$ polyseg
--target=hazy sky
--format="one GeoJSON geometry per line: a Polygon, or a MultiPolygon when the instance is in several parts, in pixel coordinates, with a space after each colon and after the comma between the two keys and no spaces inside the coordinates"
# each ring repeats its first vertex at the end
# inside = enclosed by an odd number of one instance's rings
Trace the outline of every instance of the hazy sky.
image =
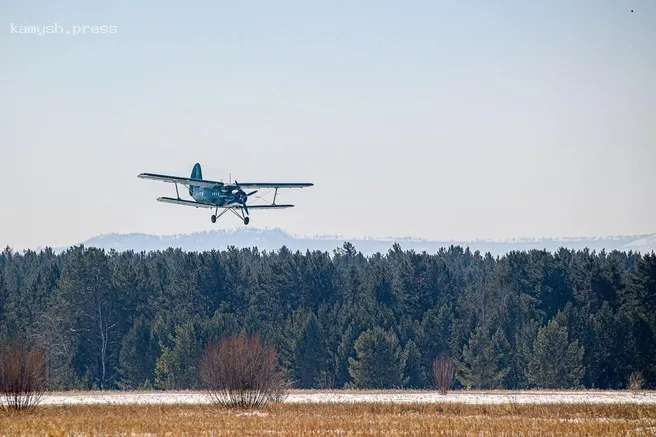
{"type": "Polygon", "coordinates": [[[350,236],[414,236],[430,238],[499,238],[517,236],[572,236],[656,233],[656,0],[493,1],[192,1],[116,0],[104,2],[11,0],[0,3],[3,30],[0,36],[0,171],[3,181],[0,211],[0,245],[16,248],[67,245],[107,232],[185,233],[197,230],[243,226],[231,213],[212,225],[209,211],[158,203],[155,197],[175,195],[174,185],[136,179],[141,171],[189,176],[194,162],[201,162],[205,178],[269,181],[312,181],[314,188],[282,192],[279,200],[297,204],[295,209],[251,213],[251,227],[278,227],[300,235],[327,234],[350,236]],[[11,33],[22,25],[56,25],[64,32],[42,35],[11,33]],[[81,26],[117,26],[114,34],[79,34],[81,26]]]}

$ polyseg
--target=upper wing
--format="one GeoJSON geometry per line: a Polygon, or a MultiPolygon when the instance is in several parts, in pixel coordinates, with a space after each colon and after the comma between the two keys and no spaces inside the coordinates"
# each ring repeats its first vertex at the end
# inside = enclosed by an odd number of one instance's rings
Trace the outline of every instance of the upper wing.
{"type": "Polygon", "coordinates": [[[190,178],[173,176],[156,174],[150,173],[142,173],[137,176],[143,179],[150,179],[164,182],[173,183],[179,183],[185,185],[192,185],[202,187],[206,187],[210,188],[224,185],[224,183],[222,182],[200,179],[194,179],[190,178]]]}
{"type": "Polygon", "coordinates": [[[312,183],[272,183],[264,182],[266,183],[253,182],[241,183],[240,181],[239,185],[243,188],[298,188],[309,187],[315,185],[312,183]]]}
{"type": "MultiPolygon", "coordinates": [[[[223,209],[228,208],[242,208],[238,205],[228,206],[218,206],[213,204],[186,200],[167,197],[158,197],[157,200],[161,202],[194,207],[199,208],[205,208],[212,209],[219,208],[223,209]]],[[[274,205],[247,205],[249,210],[254,209],[281,209],[293,207],[295,205],[287,204],[278,204],[274,205]]]]}
{"type": "MultiPolygon", "coordinates": [[[[209,188],[226,185],[225,183],[217,181],[205,180],[182,177],[148,173],[142,173],[138,175],[139,178],[148,179],[171,183],[178,183],[186,185],[192,185],[202,187],[209,187],[209,188]]],[[[284,183],[252,182],[238,184],[243,188],[300,188],[313,186],[313,183],[284,183]]]]}

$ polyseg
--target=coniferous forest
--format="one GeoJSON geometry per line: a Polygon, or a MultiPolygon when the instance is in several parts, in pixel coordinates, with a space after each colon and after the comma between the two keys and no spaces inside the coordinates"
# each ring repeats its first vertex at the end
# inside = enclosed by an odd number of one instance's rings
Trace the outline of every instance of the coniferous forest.
{"type": "Polygon", "coordinates": [[[512,252],[498,258],[453,246],[432,254],[410,252],[394,244],[387,253],[366,257],[348,242],[333,252],[292,252],[284,247],[275,252],[233,248],[197,253],[172,249],[156,252],[111,252],[78,246],[57,255],[50,250],[14,252],[8,247],[0,255],[0,343],[18,337],[45,352],[48,386],[52,389],[193,389],[199,387],[198,365],[206,344],[222,337],[238,333],[258,334],[277,348],[280,365],[294,388],[433,388],[431,365],[436,356],[452,357],[455,370],[454,388],[481,389],[578,388],[625,389],[630,375],[642,375],[645,387],[656,387],[656,254],[612,253],[568,250],[512,252]]]}

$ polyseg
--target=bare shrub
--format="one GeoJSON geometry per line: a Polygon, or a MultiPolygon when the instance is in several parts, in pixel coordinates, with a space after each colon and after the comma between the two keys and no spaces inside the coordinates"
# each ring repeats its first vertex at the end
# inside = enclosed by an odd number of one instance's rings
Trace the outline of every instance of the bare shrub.
{"type": "Polygon", "coordinates": [[[644,378],[641,372],[634,371],[629,375],[628,380],[627,388],[633,392],[637,392],[641,390],[644,383],[644,378]]]}
{"type": "Polygon", "coordinates": [[[20,340],[12,340],[0,348],[0,408],[20,410],[30,409],[39,403],[45,389],[45,357],[41,349],[28,349],[20,340]]]}
{"type": "Polygon", "coordinates": [[[265,405],[270,401],[278,402],[284,400],[286,393],[286,386],[283,373],[277,368],[277,353],[274,347],[266,344],[257,336],[248,337],[232,336],[208,345],[200,363],[200,378],[212,401],[222,406],[232,408],[258,408],[265,405]]]}
{"type": "Polygon", "coordinates": [[[453,361],[451,357],[440,355],[433,360],[433,380],[438,390],[442,394],[446,394],[453,383],[454,371],[453,361]]]}

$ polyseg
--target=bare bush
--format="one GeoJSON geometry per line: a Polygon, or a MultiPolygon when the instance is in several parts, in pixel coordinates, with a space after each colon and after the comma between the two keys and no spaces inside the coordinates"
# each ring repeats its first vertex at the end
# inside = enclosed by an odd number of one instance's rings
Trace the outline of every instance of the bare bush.
{"type": "Polygon", "coordinates": [[[433,380],[438,390],[442,394],[446,394],[453,383],[454,371],[453,361],[451,357],[440,355],[433,360],[433,380]]]}
{"type": "Polygon", "coordinates": [[[37,405],[40,401],[45,389],[45,380],[44,376],[45,366],[45,357],[41,349],[28,349],[20,340],[13,340],[0,348],[0,408],[20,410],[29,409],[37,405]]]}
{"type": "Polygon", "coordinates": [[[627,388],[632,391],[637,392],[641,390],[644,383],[644,378],[641,372],[634,371],[629,375],[628,380],[627,388]]]}
{"type": "Polygon", "coordinates": [[[214,402],[224,407],[251,408],[257,408],[265,405],[270,401],[278,402],[284,400],[286,393],[286,386],[283,373],[277,368],[277,353],[274,347],[266,344],[257,336],[249,337],[236,336],[225,338],[208,346],[200,362],[200,378],[203,385],[214,402]]]}

